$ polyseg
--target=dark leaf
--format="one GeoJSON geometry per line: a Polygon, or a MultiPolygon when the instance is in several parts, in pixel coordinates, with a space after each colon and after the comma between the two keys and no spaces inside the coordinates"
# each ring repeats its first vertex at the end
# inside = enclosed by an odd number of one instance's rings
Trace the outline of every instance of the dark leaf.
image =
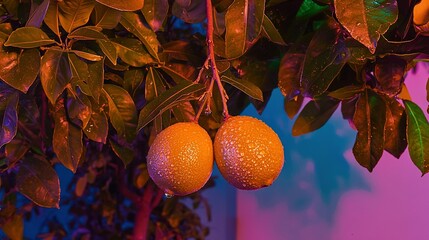
{"type": "Polygon", "coordinates": [[[111,147],[113,151],[122,161],[125,166],[127,166],[134,158],[134,151],[131,147],[126,144],[120,144],[115,141],[116,140],[109,139],[109,142],[111,147]]]}
{"type": "Polygon", "coordinates": [[[118,53],[117,52],[115,45],[109,40],[96,40],[96,41],[100,48],[109,60],[115,65],[117,64],[118,53]]]}
{"type": "Polygon", "coordinates": [[[53,105],[56,101],[56,100],[64,90],[67,85],[70,81],[72,75],[69,63],[67,56],[67,53],[65,53],[59,49],[48,49],[42,58],[41,64],[40,75],[41,82],[46,95],[53,105]]]}
{"type": "Polygon", "coordinates": [[[94,16],[93,23],[94,21],[95,26],[100,27],[104,29],[112,29],[116,27],[119,23],[121,16],[121,12],[117,10],[98,3],[96,3],[93,16],[94,16]]]}
{"type": "Polygon", "coordinates": [[[94,98],[96,102],[98,102],[103,88],[104,80],[104,59],[101,61],[90,63],[88,65],[89,75],[87,81],[89,87],[91,92],[91,94],[94,98]]]}
{"type": "Polygon", "coordinates": [[[33,84],[37,77],[39,73],[40,65],[40,53],[38,49],[22,49],[19,53],[15,52],[6,52],[0,49],[0,78],[9,85],[19,90],[25,94],[33,84]]]}
{"type": "Polygon", "coordinates": [[[96,40],[100,39],[104,40],[108,40],[106,36],[100,31],[103,30],[99,27],[89,26],[85,26],[80,28],[79,28],[67,35],[67,38],[71,39],[82,40],[96,40]]]}
{"type": "Polygon", "coordinates": [[[65,167],[69,169],[73,172],[76,172],[78,166],[83,152],[83,147],[82,138],[83,136],[82,131],[80,128],[69,122],[66,112],[63,99],[59,99],[55,106],[55,111],[54,116],[55,124],[52,141],[53,149],[56,154],[58,159],[65,167]]]}
{"type": "Polygon", "coordinates": [[[76,82],[76,80],[86,81],[89,75],[88,65],[83,61],[79,59],[79,58],[76,54],[72,53],[68,53],[68,56],[70,67],[72,74],[72,76],[76,82]]]}
{"type": "Polygon", "coordinates": [[[407,134],[408,148],[411,159],[414,163],[420,170],[424,174],[429,171],[429,124],[423,112],[418,105],[408,100],[404,100],[404,103],[407,116],[407,134]]]}
{"type": "Polygon", "coordinates": [[[386,113],[385,138],[384,149],[388,152],[394,156],[399,159],[399,158],[405,150],[407,146],[407,139],[406,132],[407,120],[404,107],[400,103],[394,99],[389,98],[385,98],[386,106],[386,113]]]}
{"type": "Polygon", "coordinates": [[[338,107],[339,101],[331,99],[326,97],[327,98],[321,98],[317,100],[312,100],[308,103],[306,105],[298,116],[292,128],[292,135],[297,136],[311,132],[316,130],[320,128],[327,122],[338,107]]]}
{"type": "Polygon", "coordinates": [[[144,0],[95,0],[98,2],[111,8],[121,11],[133,11],[140,10],[143,6],[144,0]]]}
{"type": "Polygon", "coordinates": [[[307,49],[304,62],[301,80],[302,84],[306,91],[306,95],[313,96],[317,96],[323,94],[328,88],[337,75],[338,75],[348,59],[348,53],[343,40],[339,39],[340,37],[339,25],[330,20],[329,26],[321,29],[315,33],[307,49]]]}
{"type": "Polygon", "coordinates": [[[265,15],[264,14],[264,18],[262,28],[263,33],[266,38],[275,43],[281,45],[286,45],[281,35],[270,19],[265,15]]]}
{"type": "Polygon", "coordinates": [[[163,65],[162,67],[161,65],[161,69],[165,72],[173,79],[175,83],[180,84],[184,83],[184,84],[188,83],[193,80],[191,80],[189,79],[181,73],[176,71],[177,70],[173,69],[168,66],[163,65]]]}
{"type": "Polygon", "coordinates": [[[303,103],[304,98],[300,95],[298,95],[295,97],[290,99],[286,98],[284,100],[284,108],[286,113],[290,119],[294,118],[301,108],[303,103]]]}
{"type": "Polygon", "coordinates": [[[59,16],[58,5],[57,1],[50,1],[50,5],[49,6],[46,14],[44,18],[44,21],[47,26],[59,37],[60,36],[59,25],[59,16]]]}
{"type": "Polygon", "coordinates": [[[81,197],[83,194],[86,188],[88,181],[88,175],[85,174],[77,180],[75,190],[75,194],[77,197],[81,197]]]}
{"type": "Polygon", "coordinates": [[[185,22],[190,23],[195,23],[202,22],[206,17],[206,5],[204,0],[190,0],[188,1],[175,1],[172,6],[172,14],[185,22]]]}
{"type": "Polygon", "coordinates": [[[397,94],[401,91],[403,80],[404,82],[404,75],[406,71],[407,62],[403,59],[397,56],[384,56],[386,57],[377,59],[375,67],[374,74],[379,84],[379,89],[388,95],[393,96],[397,94]]]}
{"type": "Polygon", "coordinates": [[[55,41],[49,38],[41,29],[33,27],[22,27],[17,29],[11,33],[8,39],[4,44],[4,46],[9,46],[21,48],[33,48],[48,45],[55,43],[55,41]]]}
{"type": "Polygon", "coordinates": [[[45,159],[33,158],[27,158],[20,163],[16,178],[16,186],[18,191],[27,197],[39,206],[51,208],[54,207],[59,208],[60,194],[60,188],[59,179],[56,172],[49,163],[45,159]]]}
{"type": "Polygon", "coordinates": [[[203,85],[190,83],[181,83],[169,89],[163,93],[157,98],[156,98],[150,102],[140,111],[139,118],[138,126],[137,130],[139,131],[159,115],[169,108],[182,101],[190,100],[191,95],[197,92],[204,90],[205,88],[203,85]]]}
{"type": "Polygon", "coordinates": [[[352,37],[360,42],[368,48],[374,54],[380,35],[384,34],[392,24],[396,22],[398,15],[397,0],[381,0],[377,1],[369,0],[352,1],[334,0],[335,14],[339,22],[348,30],[352,37]]]}
{"type": "Polygon", "coordinates": [[[359,164],[371,171],[376,165],[383,154],[385,137],[384,132],[386,120],[386,105],[382,98],[370,90],[366,90],[359,98],[356,105],[356,110],[353,119],[354,124],[358,131],[353,149],[353,153],[359,164]]]}
{"type": "Polygon", "coordinates": [[[120,136],[130,141],[135,137],[136,129],[136,123],[137,117],[136,112],[136,108],[133,100],[127,91],[124,89],[115,85],[109,84],[104,84],[104,95],[108,101],[109,109],[109,115],[110,121],[120,136]]]}
{"type": "Polygon", "coordinates": [[[156,34],[149,28],[145,26],[137,14],[129,12],[125,12],[127,13],[123,13],[120,22],[124,27],[126,29],[137,37],[144,45],[149,53],[156,59],[158,59],[158,48],[160,44],[157,39],[156,34]]]}
{"type": "Polygon", "coordinates": [[[186,122],[193,121],[195,117],[195,111],[191,103],[189,102],[182,102],[173,107],[173,112],[174,116],[178,122],[186,122]]]}
{"type": "Polygon", "coordinates": [[[251,82],[247,81],[244,79],[239,79],[235,78],[231,75],[223,75],[221,79],[225,82],[232,85],[233,86],[243,92],[247,95],[255,99],[260,101],[264,101],[263,96],[261,89],[257,86],[251,82]]]}
{"type": "Polygon", "coordinates": [[[0,98],[1,99],[0,112],[1,119],[0,140],[0,147],[1,147],[8,143],[12,141],[15,136],[17,132],[18,122],[18,115],[17,110],[18,106],[19,96],[16,92],[8,96],[4,96],[0,98]]]}
{"type": "Polygon", "coordinates": [[[153,58],[150,55],[146,50],[143,45],[138,39],[128,38],[118,38],[114,39],[110,39],[116,48],[117,53],[120,58],[126,63],[134,67],[141,67],[145,65],[153,62],[153,58]]]}
{"type": "Polygon", "coordinates": [[[164,22],[167,16],[169,8],[169,5],[168,0],[146,0],[144,4],[143,8],[141,11],[143,14],[146,20],[152,29],[155,32],[161,29],[162,29],[163,22],[164,22]]]}
{"type": "Polygon", "coordinates": [[[161,92],[165,91],[165,87],[163,84],[162,79],[158,71],[151,67],[148,71],[145,81],[145,98],[148,102],[159,96],[161,92]]]}
{"type": "Polygon", "coordinates": [[[30,146],[27,142],[20,139],[14,138],[10,143],[6,144],[5,149],[5,154],[9,166],[14,164],[23,158],[30,148],[30,146]]]}
{"type": "Polygon", "coordinates": [[[91,116],[88,123],[84,129],[83,130],[86,136],[91,140],[97,142],[104,143],[105,145],[108,133],[108,120],[106,114],[100,106],[98,106],[94,101],[92,104],[93,106],[91,114],[91,116]]]}
{"type": "Polygon", "coordinates": [[[62,26],[66,32],[70,33],[75,29],[86,24],[89,20],[91,14],[95,4],[94,0],[71,0],[69,1],[58,1],[59,15],[59,20],[62,26]]]}
{"type": "Polygon", "coordinates": [[[6,236],[12,240],[20,240],[25,238],[23,238],[24,230],[24,220],[22,215],[18,214],[14,214],[13,216],[6,220],[6,221],[2,227],[3,232],[7,235],[6,236]]]}
{"type": "MultiPolygon", "coordinates": [[[[43,2],[31,13],[27,22],[25,26],[29,27],[33,27],[40,28],[46,15],[50,4],[50,0],[43,0],[43,2]]],[[[35,2],[31,3],[34,4],[34,3],[35,2]]]]}
{"type": "Polygon", "coordinates": [[[304,61],[305,55],[298,53],[286,53],[282,59],[280,64],[278,76],[278,86],[282,93],[286,98],[291,99],[298,95],[300,93],[301,87],[300,83],[300,79],[302,72],[302,68],[304,61]]]}
{"type": "Polygon", "coordinates": [[[365,90],[364,89],[362,86],[349,85],[331,92],[327,95],[329,96],[340,100],[344,100],[349,99],[354,97],[365,90]]]}
{"type": "Polygon", "coordinates": [[[265,5],[265,0],[259,0],[250,1],[244,0],[235,0],[232,5],[228,9],[225,18],[226,30],[226,34],[225,38],[226,42],[226,48],[225,53],[228,58],[238,58],[246,52],[248,45],[257,40],[261,31],[264,17],[265,5]]]}
{"type": "MultiPolygon", "coordinates": [[[[140,87],[143,82],[145,78],[144,73],[142,69],[134,69],[126,71],[125,70],[124,77],[124,89],[128,91],[132,97],[133,96],[134,96],[136,90],[140,87]]],[[[152,68],[149,68],[149,72],[150,72],[152,68]]],[[[146,87],[145,90],[146,92],[146,87]]]]}
{"type": "Polygon", "coordinates": [[[66,101],[67,111],[70,122],[78,126],[83,129],[87,126],[89,121],[92,114],[92,105],[90,100],[87,95],[83,94],[81,90],[78,87],[76,91],[72,91],[69,89],[67,97],[67,103],[66,101]]]}

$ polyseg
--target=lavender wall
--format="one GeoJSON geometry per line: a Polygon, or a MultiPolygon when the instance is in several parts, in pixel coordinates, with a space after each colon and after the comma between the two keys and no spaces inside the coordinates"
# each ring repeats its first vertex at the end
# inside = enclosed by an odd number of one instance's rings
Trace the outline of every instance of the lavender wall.
{"type": "MultiPolygon", "coordinates": [[[[279,178],[271,187],[256,191],[235,191],[222,180],[217,181],[219,186],[206,193],[213,199],[212,204],[215,218],[212,224],[212,233],[209,239],[220,239],[257,240],[261,239],[280,240],[345,240],[362,239],[369,240],[388,239],[392,240],[415,239],[429,239],[429,176],[421,177],[419,171],[410,160],[407,152],[398,160],[385,153],[372,174],[357,164],[351,152],[356,132],[350,128],[338,113],[321,129],[311,134],[299,137],[291,137],[291,129],[292,123],[281,110],[283,100],[281,95],[277,90],[270,101],[264,114],[259,117],[273,128],[279,135],[285,147],[286,164],[279,178]],[[230,212],[235,209],[235,226],[231,228],[231,223],[234,219],[230,212]]],[[[414,101],[425,110],[427,105],[425,87],[428,69],[424,66],[420,66],[416,74],[409,75],[406,81],[414,101]]],[[[253,107],[249,107],[243,114],[258,116],[253,107]]]]}

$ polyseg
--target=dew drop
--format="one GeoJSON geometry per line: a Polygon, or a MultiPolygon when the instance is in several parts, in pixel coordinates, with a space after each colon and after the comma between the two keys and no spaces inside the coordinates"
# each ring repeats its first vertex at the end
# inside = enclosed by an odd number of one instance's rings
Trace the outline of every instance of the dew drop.
{"type": "Polygon", "coordinates": [[[166,193],[164,193],[164,195],[166,198],[170,198],[174,197],[174,194],[166,193]]]}

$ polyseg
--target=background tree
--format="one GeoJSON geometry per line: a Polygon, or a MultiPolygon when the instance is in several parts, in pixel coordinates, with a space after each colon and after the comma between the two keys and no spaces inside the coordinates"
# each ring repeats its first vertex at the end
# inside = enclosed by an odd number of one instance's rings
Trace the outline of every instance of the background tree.
{"type": "MultiPolygon", "coordinates": [[[[47,224],[40,238],[49,239],[66,237],[101,239],[107,236],[114,238],[202,238],[209,233],[194,208],[208,203],[199,192],[184,198],[167,198],[148,178],[145,156],[156,134],[173,123],[197,119],[213,138],[225,116],[238,114],[250,103],[261,113],[268,101],[272,90],[278,86],[285,97],[285,110],[290,118],[297,116],[291,133],[297,136],[319,129],[339,107],[343,116],[357,132],[353,153],[360,164],[371,172],[385,151],[399,158],[408,145],[411,158],[424,175],[429,171],[429,125],[422,111],[407,93],[404,77],[419,61],[425,61],[429,50],[429,40],[426,36],[427,11],[425,2],[418,5],[413,25],[413,8],[419,2],[412,0],[251,0],[120,0],[26,0],[20,1],[4,0],[0,6],[1,17],[0,32],[0,172],[0,226],[10,239],[22,239],[24,219],[39,212],[39,207],[60,207],[60,185],[55,166],[61,164],[76,174],[67,190],[73,191],[61,203],[71,205],[69,226],[60,226],[54,218],[47,224]],[[194,206],[183,204],[185,198],[190,198],[194,206]]],[[[206,187],[214,185],[212,180],[206,187]]]]}

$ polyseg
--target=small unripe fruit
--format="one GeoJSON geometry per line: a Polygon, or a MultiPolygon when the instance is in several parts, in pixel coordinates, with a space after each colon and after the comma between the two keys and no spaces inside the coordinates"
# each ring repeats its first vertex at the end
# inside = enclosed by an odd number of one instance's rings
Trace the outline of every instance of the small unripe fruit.
{"type": "Polygon", "coordinates": [[[155,183],[161,189],[168,195],[177,195],[181,196],[193,193],[201,189],[209,179],[211,175],[213,167],[213,147],[211,138],[208,134],[202,127],[195,123],[189,122],[184,123],[177,123],[170,126],[159,133],[156,137],[148,152],[147,161],[147,166],[150,177],[155,183]]]}
{"type": "Polygon", "coordinates": [[[276,133],[267,125],[258,119],[246,116],[235,116],[227,119],[220,128],[216,134],[214,143],[215,161],[223,177],[231,184],[237,188],[241,189],[250,190],[257,189],[271,185],[280,173],[284,163],[284,152],[282,143],[276,133]]]}

